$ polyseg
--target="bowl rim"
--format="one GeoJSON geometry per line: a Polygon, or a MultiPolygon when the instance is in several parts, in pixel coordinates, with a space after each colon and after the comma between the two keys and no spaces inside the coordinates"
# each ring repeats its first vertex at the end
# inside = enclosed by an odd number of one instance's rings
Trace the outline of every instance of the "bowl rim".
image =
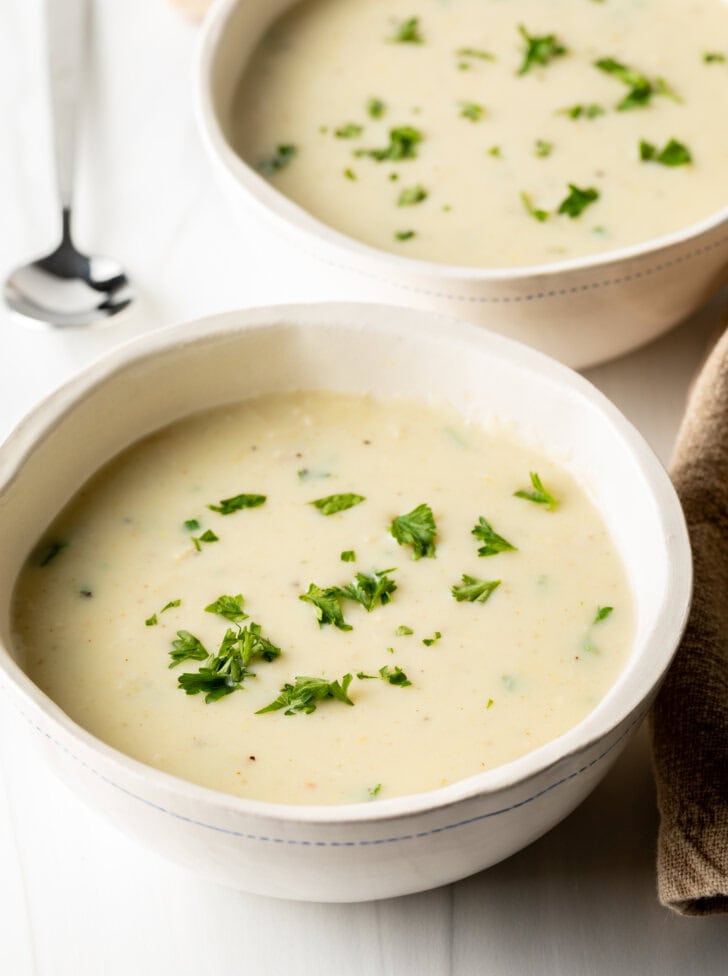
{"type": "MultiPolygon", "coordinates": [[[[16,480],[36,446],[44,441],[77,405],[96,393],[110,379],[175,349],[220,341],[239,333],[261,331],[285,324],[308,328],[331,326],[333,321],[348,329],[376,317],[393,331],[421,335],[423,329],[442,338],[444,326],[448,331],[444,341],[469,343],[527,373],[536,370],[561,388],[567,387],[584,399],[614,428],[631,455],[655,502],[669,556],[661,613],[640,647],[633,648],[632,661],[649,662],[639,687],[624,683],[618,699],[612,700],[621,681],[619,677],[595,708],[578,723],[554,739],[512,761],[432,790],[369,802],[326,805],[285,804],[240,797],[200,785],[152,767],[103,742],[72,719],[26,675],[5,646],[0,643],[0,674],[65,736],[76,741],[136,781],[151,780],[176,798],[234,816],[313,826],[380,823],[447,809],[470,799],[493,797],[503,791],[526,784],[606,738],[631,718],[627,731],[643,717],[646,706],[672,661],[687,622],[692,590],[692,561],[687,530],[680,502],[664,468],[637,430],[606,397],[578,373],[526,345],[446,315],[382,304],[322,302],[268,306],[223,312],[172,325],[125,342],[66,381],[31,410],[0,446],[0,496],[16,480]]],[[[104,779],[130,794],[129,790],[89,766],[104,779]]],[[[535,796],[551,789],[562,779],[536,792],[535,796]]],[[[624,730],[608,751],[627,734],[624,730]]],[[[147,797],[131,794],[149,804],[147,797]]]]}
{"type": "Polygon", "coordinates": [[[306,237],[311,236],[349,258],[378,264],[392,275],[410,275],[474,285],[482,283],[511,283],[533,278],[552,278],[558,275],[607,269],[620,263],[649,257],[676,246],[685,244],[728,224],[728,203],[706,217],[670,232],[628,245],[588,255],[538,264],[498,267],[440,263],[396,254],[363,242],[328,225],[294,202],[258,173],[233,150],[224,134],[212,94],[211,78],[226,24],[237,7],[251,0],[215,0],[203,22],[197,45],[194,76],[195,115],[208,153],[240,189],[268,215],[306,237]]]}

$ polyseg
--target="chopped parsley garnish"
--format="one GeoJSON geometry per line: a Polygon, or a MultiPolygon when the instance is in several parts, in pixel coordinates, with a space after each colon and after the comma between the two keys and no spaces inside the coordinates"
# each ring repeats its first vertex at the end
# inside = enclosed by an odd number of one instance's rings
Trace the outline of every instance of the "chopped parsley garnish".
{"type": "Polygon", "coordinates": [[[640,157],[641,161],[653,161],[671,167],[690,164],[693,160],[689,149],[685,145],[674,139],[670,139],[660,151],[654,144],[641,139],[639,146],[640,157]]]}
{"type": "Polygon", "coordinates": [[[365,497],[354,493],[348,493],[344,494],[335,494],[311,501],[310,504],[317,508],[323,515],[328,516],[343,511],[347,510],[365,501],[365,497]]]}
{"type": "Polygon", "coordinates": [[[172,660],[169,666],[170,668],[174,667],[185,660],[204,660],[209,656],[207,651],[204,646],[196,636],[186,630],[179,630],[177,633],[177,639],[172,642],[172,649],[169,653],[172,660]]]}
{"type": "Polygon", "coordinates": [[[442,638],[442,633],[436,630],[431,638],[425,638],[421,641],[424,645],[429,647],[433,645],[442,638]]]}
{"type": "Polygon", "coordinates": [[[306,594],[299,595],[299,599],[311,604],[314,608],[319,627],[333,623],[339,630],[348,631],[353,628],[345,622],[340,604],[340,591],[338,587],[322,588],[311,582],[306,594]]]}
{"type": "Polygon", "coordinates": [[[379,669],[378,675],[371,675],[361,672],[357,672],[357,678],[361,680],[373,680],[380,679],[387,682],[392,685],[403,687],[412,686],[412,682],[408,678],[405,672],[398,666],[392,667],[386,665],[379,669]]]}
{"type": "Polygon", "coordinates": [[[527,74],[534,65],[546,66],[554,59],[567,53],[566,47],[558,41],[555,34],[540,36],[534,36],[529,34],[525,26],[519,25],[519,32],[526,43],[526,49],[524,55],[524,59],[518,74],[523,75],[527,74]]]}
{"type": "Polygon", "coordinates": [[[375,570],[370,573],[357,573],[354,582],[342,588],[336,588],[339,597],[359,602],[369,613],[373,610],[378,602],[383,606],[390,602],[391,595],[397,588],[395,581],[389,578],[387,574],[393,571],[393,568],[379,571],[375,570]]]}
{"type": "Polygon", "coordinates": [[[596,624],[607,618],[613,611],[613,607],[609,606],[601,607],[601,606],[597,608],[597,612],[593,621],[593,624],[596,624]]]}
{"type": "Polygon", "coordinates": [[[487,150],[488,154],[496,158],[500,158],[502,154],[501,147],[497,145],[493,145],[487,150]]]}
{"type": "Polygon", "coordinates": [[[307,468],[302,468],[297,471],[297,476],[300,481],[304,481],[323,480],[331,477],[331,473],[324,471],[314,470],[307,468]]]}
{"type": "Polygon", "coordinates": [[[345,178],[351,181],[356,181],[357,177],[353,170],[347,167],[343,170],[343,174],[345,178]]]}
{"type": "Polygon", "coordinates": [[[55,541],[50,543],[43,549],[41,551],[38,558],[38,566],[43,567],[49,564],[62,550],[68,546],[68,543],[64,541],[55,541]]]}
{"type": "Polygon", "coordinates": [[[520,197],[524,207],[531,217],[540,222],[545,222],[549,217],[549,212],[545,210],[535,207],[529,194],[525,192],[521,192],[520,197]]]}
{"type": "Polygon", "coordinates": [[[471,530],[473,535],[485,544],[478,549],[479,556],[485,557],[508,551],[516,551],[516,547],[494,531],[491,525],[484,517],[480,516],[478,524],[471,530]]]}
{"type": "Polygon", "coordinates": [[[196,519],[189,519],[184,522],[184,528],[188,531],[195,531],[199,530],[200,526],[200,522],[196,519]]]}
{"type": "Polygon", "coordinates": [[[408,126],[401,126],[390,129],[389,135],[390,141],[388,146],[379,149],[359,150],[355,152],[355,156],[364,156],[372,158],[378,161],[398,161],[415,158],[417,154],[417,146],[423,139],[422,133],[414,127],[408,126]]]}
{"type": "Polygon", "coordinates": [[[410,17],[398,24],[393,35],[388,39],[392,42],[397,43],[406,43],[423,44],[424,40],[420,32],[419,25],[419,17],[410,17]]]}
{"type": "Polygon", "coordinates": [[[413,629],[405,625],[401,625],[397,627],[395,632],[397,636],[408,636],[414,633],[413,629]]]}
{"type": "Polygon", "coordinates": [[[707,64],[716,63],[725,63],[728,61],[728,57],[724,54],[719,52],[705,52],[703,55],[703,62],[707,64]]]}
{"type": "Polygon", "coordinates": [[[514,496],[523,499],[539,504],[545,505],[549,511],[555,510],[558,506],[559,502],[544,486],[539,476],[536,472],[530,472],[530,477],[532,490],[522,489],[514,492],[514,496]]]}
{"type": "Polygon", "coordinates": [[[354,550],[346,550],[341,552],[340,557],[341,561],[346,562],[352,562],[356,561],[356,554],[354,550]]]}
{"type": "Polygon", "coordinates": [[[201,543],[211,543],[219,541],[219,537],[211,530],[208,529],[198,537],[192,537],[192,541],[194,544],[197,551],[201,551],[201,543]]]}
{"type": "Polygon", "coordinates": [[[677,101],[681,100],[663,78],[658,78],[653,82],[638,70],[625,65],[613,58],[609,57],[594,61],[594,66],[600,70],[612,76],[630,89],[624,99],[616,106],[618,111],[622,111],[645,107],[649,104],[653,95],[663,95],[677,101]]]}
{"type": "Polygon", "coordinates": [[[219,615],[234,623],[239,623],[248,618],[248,616],[243,610],[244,599],[242,593],[234,596],[230,595],[221,595],[212,603],[205,607],[205,611],[211,613],[219,615]]]}
{"type": "Polygon", "coordinates": [[[534,148],[534,154],[540,158],[545,158],[551,155],[554,147],[551,142],[540,139],[535,141],[534,148]]]}
{"type": "Polygon", "coordinates": [[[490,709],[494,704],[494,700],[491,698],[489,698],[486,704],[486,709],[490,709]]]}
{"type": "Polygon", "coordinates": [[[419,203],[427,199],[429,193],[420,183],[413,186],[403,189],[400,194],[397,203],[398,206],[411,206],[419,203]]]}
{"type": "Polygon", "coordinates": [[[170,601],[161,609],[160,613],[163,613],[170,609],[175,608],[180,606],[182,602],[181,599],[177,599],[170,601]]]}
{"type": "Polygon", "coordinates": [[[396,231],[394,235],[395,239],[399,241],[404,241],[412,239],[415,235],[415,230],[409,229],[405,230],[396,231]]]}
{"type": "Polygon", "coordinates": [[[335,138],[346,139],[356,138],[361,135],[363,131],[363,127],[358,124],[349,122],[339,127],[334,132],[335,138]]]}
{"type": "Polygon", "coordinates": [[[417,560],[423,557],[435,557],[436,551],[435,539],[437,530],[433,514],[429,505],[422,503],[414,508],[411,512],[394,518],[389,529],[390,533],[400,545],[411,545],[413,549],[413,559],[417,560]]]}
{"type": "Polygon", "coordinates": [[[156,613],[151,616],[145,620],[145,625],[148,627],[158,625],[158,619],[156,613]]]}
{"type": "Polygon", "coordinates": [[[560,204],[557,211],[560,214],[566,214],[572,219],[577,218],[584,210],[588,206],[592,203],[598,200],[600,195],[598,190],[592,187],[582,189],[571,183],[568,183],[569,193],[560,204]]]}
{"type": "Polygon", "coordinates": [[[382,117],[385,113],[386,109],[386,105],[384,101],[376,97],[372,97],[367,101],[366,108],[370,117],[377,119],[382,117]]]}
{"type": "Polygon", "coordinates": [[[605,114],[605,109],[600,105],[593,102],[588,104],[578,104],[559,110],[559,114],[565,115],[572,120],[576,120],[582,118],[593,119],[605,114]]]}
{"type": "Polygon", "coordinates": [[[368,793],[370,799],[376,798],[380,792],[382,788],[382,784],[378,783],[373,787],[369,788],[368,793]]]}
{"type": "Polygon", "coordinates": [[[468,119],[472,122],[477,122],[481,121],[485,112],[485,108],[481,104],[469,101],[460,101],[460,117],[468,119]]]}
{"type": "Polygon", "coordinates": [[[465,47],[457,49],[456,53],[457,57],[462,58],[469,58],[487,61],[496,61],[496,56],[487,51],[470,47],[465,47]]]}
{"type": "Polygon", "coordinates": [[[260,625],[251,622],[247,627],[227,630],[224,636],[217,654],[207,656],[206,663],[196,672],[180,674],[177,686],[189,695],[205,692],[205,703],[214,702],[240,688],[247,677],[255,676],[248,666],[257,657],[269,662],[280,655],[280,649],[262,635],[260,625]]]}
{"type": "Polygon", "coordinates": [[[265,503],[267,496],[258,494],[239,494],[229,498],[220,500],[219,505],[207,505],[209,509],[222,515],[228,515],[241,510],[259,507],[265,503]]]}
{"type": "Polygon", "coordinates": [[[501,584],[501,580],[489,581],[481,580],[463,573],[461,583],[453,585],[451,591],[454,598],[459,602],[467,601],[470,602],[486,603],[493,591],[501,584]]]}
{"type": "Polygon", "coordinates": [[[255,713],[260,714],[285,709],[284,715],[309,714],[315,711],[318,703],[326,699],[330,698],[351,706],[354,704],[347,695],[348,688],[352,680],[352,674],[345,674],[342,679],[331,682],[321,678],[297,676],[293,685],[289,683],[284,684],[280,694],[275,700],[255,713]]]}
{"type": "Polygon", "coordinates": [[[273,175],[280,171],[289,165],[295,157],[297,153],[297,146],[290,144],[281,144],[276,147],[275,151],[271,156],[261,160],[258,167],[260,171],[266,175],[273,175]]]}

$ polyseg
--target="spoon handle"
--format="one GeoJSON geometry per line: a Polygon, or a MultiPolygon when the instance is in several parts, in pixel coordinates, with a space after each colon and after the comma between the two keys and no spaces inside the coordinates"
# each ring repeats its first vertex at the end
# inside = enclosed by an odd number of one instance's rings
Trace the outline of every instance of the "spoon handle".
{"type": "Polygon", "coordinates": [[[78,111],[83,89],[86,42],[90,8],[89,0],[45,0],[50,89],[51,113],[57,179],[60,202],[64,213],[64,234],[69,219],[73,192],[78,111]]]}

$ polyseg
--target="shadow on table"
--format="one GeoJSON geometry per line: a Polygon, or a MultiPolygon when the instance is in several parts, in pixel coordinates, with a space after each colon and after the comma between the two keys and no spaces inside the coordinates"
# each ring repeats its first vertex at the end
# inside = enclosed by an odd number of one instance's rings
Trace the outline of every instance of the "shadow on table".
{"type": "Polygon", "coordinates": [[[656,897],[655,848],[658,822],[646,732],[643,728],[599,787],[574,813],[546,836],[504,863],[452,886],[455,954],[452,970],[457,973],[571,974],[594,976],[614,976],[618,973],[669,976],[725,974],[728,966],[723,951],[728,943],[728,926],[724,918],[682,919],[660,906],[656,897]],[[508,970],[498,965],[508,960],[508,970]]]}

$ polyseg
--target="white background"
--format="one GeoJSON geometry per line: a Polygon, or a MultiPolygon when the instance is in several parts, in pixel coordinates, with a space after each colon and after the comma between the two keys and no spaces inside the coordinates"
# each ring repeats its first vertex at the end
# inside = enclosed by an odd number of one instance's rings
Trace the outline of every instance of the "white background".
{"type": "MultiPolygon", "coordinates": [[[[0,714],[0,975],[78,976],[276,974],[336,974],[573,976],[724,974],[728,971],[728,923],[724,918],[682,920],[658,906],[655,893],[654,857],[657,819],[644,729],[591,797],[557,829],[504,864],[448,888],[382,903],[336,906],[271,901],[214,887],[138,847],[81,804],[44,766],[14,715],[0,714]]],[[[123,260],[143,297],[132,315],[100,332],[56,333],[29,330],[0,309],[0,436],[4,436],[31,405],[74,371],[123,340],[174,321],[237,306],[306,299],[347,298],[326,269],[292,251],[263,227],[238,225],[229,217],[197,138],[191,107],[191,70],[196,31],[160,0],[97,0],[89,95],[81,149],[77,236],[80,244],[123,260]]],[[[41,1],[0,0],[0,273],[52,245],[58,226],[48,154],[41,1]]],[[[615,401],[667,462],[691,377],[726,304],[726,296],[662,340],[620,361],[588,371],[588,377],[615,401]]]]}

